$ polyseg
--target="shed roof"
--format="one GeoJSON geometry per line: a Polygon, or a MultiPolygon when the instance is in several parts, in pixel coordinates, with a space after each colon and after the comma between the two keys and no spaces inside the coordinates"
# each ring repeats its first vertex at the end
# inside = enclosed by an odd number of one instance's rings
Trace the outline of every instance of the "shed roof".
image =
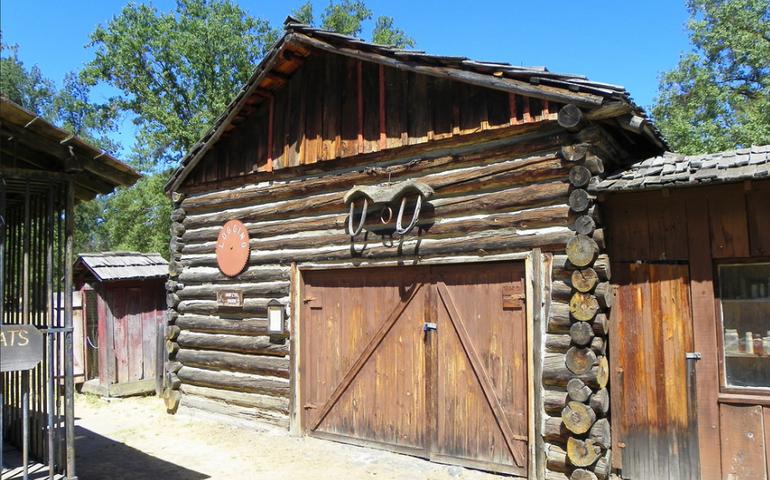
{"type": "Polygon", "coordinates": [[[0,147],[2,159],[3,174],[10,175],[22,169],[26,171],[35,170],[45,173],[56,172],[72,174],[75,184],[75,200],[89,200],[100,194],[111,193],[116,187],[132,185],[140,178],[140,174],[108,153],[56,126],[36,114],[25,109],[8,98],[0,94],[0,147]]]}
{"type": "Polygon", "coordinates": [[[607,113],[597,114],[596,118],[607,119],[627,115],[639,117],[642,133],[647,141],[655,145],[657,150],[665,149],[665,140],[641,107],[636,104],[622,86],[591,81],[580,75],[554,73],[543,67],[523,67],[503,63],[471,60],[466,57],[431,55],[421,51],[400,49],[371,43],[349,36],[311,27],[289,17],[285,20],[285,34],[264,57],[253,74],[234,99],[199,142],[194,145],[174,172],[166,185],[166,192],[175,191],[208,150],[231,125],[250,97],[257,95],[263,83],[268,82],[271,71],[282,62],[287,62],[300,51],[309,56],[312,49],[334,53],[426,75],[448,78],[457,81],[561,103],[571,103],[588,110],[602,110],[607,113]]]}
{"type": "Polygon", "coordinates": [[[100,281],[107,281],[154,278],[160,278],[168,275],[168,263],[159,253],[117,252],[105,252],[101,253],[81,253],[75,263],[75,269],[87,269],[100,281]]]}
{"type": "Polygon", "coordinates": [[[598,191],[620,191],[645,190],[706,184],[725,183],[754,179],[770,178],[770,144],[748,148],[698,155],[685,155],[667,152],[662,155],[646,159],[604,179],[593,188],[598,191]]]}

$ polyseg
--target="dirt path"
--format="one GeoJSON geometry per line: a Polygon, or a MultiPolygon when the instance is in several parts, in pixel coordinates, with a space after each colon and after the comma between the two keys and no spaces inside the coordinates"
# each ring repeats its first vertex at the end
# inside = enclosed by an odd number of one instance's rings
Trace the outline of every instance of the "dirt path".
{"type": "Polygon", "coordinates": [[[77,460],[78,475],[81,480],[120,479],[143,480],[256,479],[307,480],[349,480],[364,479],[393,480],[499,480],[507,478],[451,466],[445,466],[406,456],[304,437],[293,437],[283,430],[267,426],[250,429],[219,424],[209,419],[186,415],[166,415],[161,399],[154,397],[132,398],[107,402],[95,397],[79,395],[76,400],[77,460]]]}

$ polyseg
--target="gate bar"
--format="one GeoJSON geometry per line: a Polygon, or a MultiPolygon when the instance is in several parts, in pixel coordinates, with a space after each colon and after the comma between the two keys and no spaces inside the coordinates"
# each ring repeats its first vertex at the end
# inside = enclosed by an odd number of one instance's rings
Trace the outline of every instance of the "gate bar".
{"type": "Polygon", "coordinates": [[[53,480],[55,473],[55,451],[54,428],[54,398],[55,394],[54,373],[54,361],[53,352],[55,347],[54,334],[50,330],[53,325],[54,310],[53,297],[53,255],[54,231],[55,226],[53,201],[54,189],[50,186],[47,199],[47,240],[46,257],[47,261],[46,270],[46,288],[48,304],[48,318],[47,323],[49,329],[46,333],[47,346],[46,357],[48,374],[47,385],[47,434],[49,479],[53,480]]]}
{"type": "MultiPolygon", "coordinates": [[[[26,183],[24,198],[23,260],[22,275],[22,324],[30,325],[30,244],[31,240],[30,209],[30,184],[26,183]]],[[[29,370],[24,370],[21,375],[22,415],[22,447],[23,479],[28,480],[29,448],[29,391],[30,387],[29,378],[29,370]]]]}
{"type": "MultiPolygon", "coordinates": [[[[73,332],[69,330],[64,332],[65,352],[64,356],[65,370],[65,424],[67,479],[72,480],[77,480],[75,465],[75,441],[74,418],[74,403],[73,332]]],[[[64,306],[65,312],[64,316],[65,326],[69,329],[73,328],[72,307],[73,271],[73,242],[74,220],[74,182],[70,179],[66,184],[65,233],[64,280],[64,306]]]]}

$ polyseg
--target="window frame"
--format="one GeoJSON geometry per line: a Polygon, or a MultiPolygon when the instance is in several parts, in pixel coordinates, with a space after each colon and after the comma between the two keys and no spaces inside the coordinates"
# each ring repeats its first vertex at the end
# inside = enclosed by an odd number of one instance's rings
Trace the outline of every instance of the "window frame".
{"type": "MultiPolygon", "coordinates": [[[[766,387],[729,385],[727,382],[726,367],[726,359],[724,345],[724,336],[725,332],[723,306],[722,291],[722,278],[720,274],[721,267],[749,265],[770,265],[770,257],[753,257],[749,258],[741,258],[723,259],[715,263],[714,268],[714,291],[715,305],[717,321],[717,338],[719,381],[719,393],[724,395],[725,398],[734,396],[737,397],[744,396],[753,397],[766,403],[770,403],[770,384],[766,387]]],[[[770,330],[770,324],[767,329],[770,330]]],[[[770,361],[770,355],[767,361],[770,361]]]]}

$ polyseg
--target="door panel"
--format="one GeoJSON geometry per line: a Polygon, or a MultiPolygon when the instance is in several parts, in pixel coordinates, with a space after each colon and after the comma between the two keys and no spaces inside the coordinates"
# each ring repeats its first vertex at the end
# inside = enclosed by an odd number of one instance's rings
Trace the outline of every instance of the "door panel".
{"type": "Polygon", "coordinates": [[[511,473],[527,473],[527,338],[523,291],[523,268],[518,263],[437,267],[384,268],[304,273],[303,312],[301,323],[301,402],[303,427],[311,434],[348,442],[377,445],[439,461],[511,473]]]}
{"type": "Polygon", "coordinates": [[[689,271],[686,265],[662,264],[613,264],[614,279],[618,285],[617,300],[613,309],[610,338],[627,340],[610,344],[613,363],[612,400],[615,422],[613,439],[616,451],[621,452],[623,475],[632,478],[680,479],[698,478],[697,431],[689,397],[686,353],[692,350],[692,322],[689,289],[689,271]]]}
{"type": "Polygon", "coordinates": [[[437,455],[453,457],[464,463],[487,464],[490,469],[526,473],[527,429],[527,342],[523,295],[523,269],[509,264],[435,269],[434,274],[439,296],[438,321],[438,364],[437,443],[433,450],[437,455]],[[517,299],[508,298],[517,294],[522,296],[517,299]]]}

